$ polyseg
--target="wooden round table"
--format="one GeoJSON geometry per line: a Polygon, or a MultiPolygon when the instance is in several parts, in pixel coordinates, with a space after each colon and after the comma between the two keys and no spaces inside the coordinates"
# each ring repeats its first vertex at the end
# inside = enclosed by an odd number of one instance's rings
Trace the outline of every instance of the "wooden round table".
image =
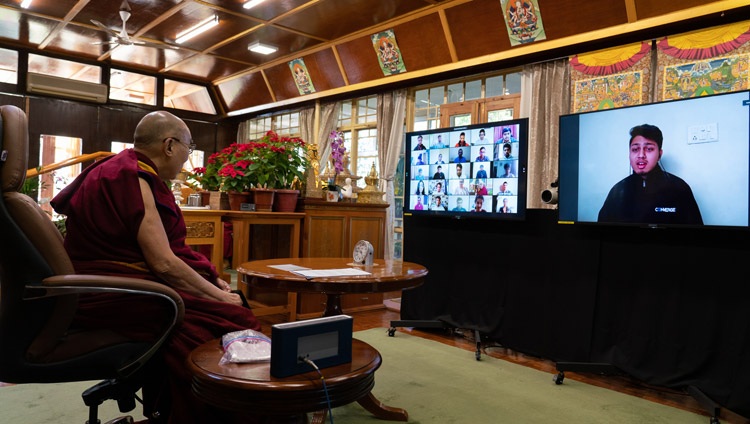
{"type": "Polygon", "coordinates": [[[242,263],[237,270],[247,284],[261,288],[297,292],[320,293],[327,295],[326,309],[323,316],[337,315],[342,313],[340,295],[345,294],[395,291],[420,286],[429,272],[424,266],[409,262],[376,259],[373,266],[353,266],[351,258],[280,258],[276,259],[259,260],[242,263]],[[349,268],[357,268],[366,271],[369,275],[353,276],[340,276],[307,278],[301,275],[271,267],[273,265],[293,265],[318,270],[349,268]]]}
{"type": "Polygon", "coordinates": [[[211,405],[224,410],[267,416],[269,422],[307,422],[307,413],[314,412],[312,423],[325,423],[329,399],[332,408],[348,404],[356,401],[368,411],[380,419],[396,421],[408,421],[408,414],[404,409],[388,407],[377,400],[371,392],[374,385],[374,376],[382,361],[379,352],[367,343],[356,339],[352,340],[352,362],[321,369],[328,394],[324,388],[320,375],[315,371],[283,378],[275,378],[270,375],[270,362],[219,365],[223,353],[220,340],[216,339],[199,346],[190,354],[187,363],[192,376],[192,390],[201,399],[211,405]]]}

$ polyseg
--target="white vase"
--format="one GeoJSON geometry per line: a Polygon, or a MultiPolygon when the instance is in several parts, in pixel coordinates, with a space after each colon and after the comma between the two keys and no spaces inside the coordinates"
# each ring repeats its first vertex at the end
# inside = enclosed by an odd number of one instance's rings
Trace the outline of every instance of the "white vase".
{"type": "Polygon", "coordinates": [[[338,191],[329,190],[327,191],[326,192],[326,201],[331,202],[338,202],[340,196],[338,191]]]}

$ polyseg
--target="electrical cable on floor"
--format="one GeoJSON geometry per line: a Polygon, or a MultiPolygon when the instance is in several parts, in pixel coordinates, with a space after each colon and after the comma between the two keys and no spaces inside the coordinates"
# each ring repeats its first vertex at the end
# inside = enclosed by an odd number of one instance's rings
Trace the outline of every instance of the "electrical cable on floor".
{"type": "Polygon", "coordinates": [[[316,364],[312,360],[307,357],[299,356],[298,359],[306,363],[316,370],[320,377],[322,382],[323,388],[326,398],[328,409],[328,413],[331,424],[334,424],[332,410],[329,395],[324,376],[316,364]]]}

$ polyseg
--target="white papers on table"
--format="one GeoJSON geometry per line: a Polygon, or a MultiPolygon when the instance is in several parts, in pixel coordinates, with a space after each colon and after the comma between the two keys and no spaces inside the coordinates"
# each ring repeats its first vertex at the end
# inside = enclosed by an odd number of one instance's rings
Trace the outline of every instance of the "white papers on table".
{"type": "Polygon", "coordinates": [[[280,265],[269,265],[269,267],[273,268],[292,272],[302,270],[309,270],[310,268],[303,267],[291,264],[284,264],[280,265]]]}
{"type": "Polygon", "coordinates": [[[327,277],[350,276],[359,276],[370,275],[370,273],[360,269],[352,268],[342,268],[338,269],[299,270],[291,271],[294,273],[305,277],[309,279],[319,277],[327,277]]]}

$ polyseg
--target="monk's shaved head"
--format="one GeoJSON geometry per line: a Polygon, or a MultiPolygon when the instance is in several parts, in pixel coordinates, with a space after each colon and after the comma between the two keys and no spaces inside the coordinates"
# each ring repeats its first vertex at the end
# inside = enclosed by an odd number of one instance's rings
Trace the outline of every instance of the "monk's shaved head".
{"type": "Polygon", "coordinates": [[[185,139],[185,135],[190,133],[187,127],[183,121],[171,113],[164,111],[156,111],[150,113],[143,117],[136,127],[134,134],[134,145],[138,148],[147,148],[152,145],[162,142],[165,138],[172,137],[180,139],[185,139]]]}

